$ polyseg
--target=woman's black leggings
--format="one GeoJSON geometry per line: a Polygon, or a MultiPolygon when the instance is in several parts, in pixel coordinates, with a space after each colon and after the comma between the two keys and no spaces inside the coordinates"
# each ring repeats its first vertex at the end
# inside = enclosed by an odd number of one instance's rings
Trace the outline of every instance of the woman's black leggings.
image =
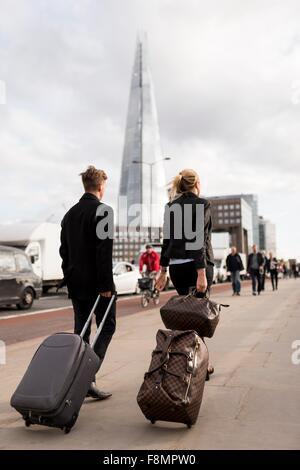
{"type": "Polygon", "coordinates": [[[277,269],[273,270],[273,269],[270,270],[271,280],[273,290],[277,289],[278,285],[278,274],[277,269]]]}
{"type": "MultiPolygon", "coordinates": [[[[195,287],[197,279],[198,274],[193,260],[192,262],[188,262],[180,264],[171,264],[169,267],[169,271],[171,280],[176,290],[179,295],[188,295],[191,287],[195,287]]],[[[206,270],[207,283],[208,285],[207,291],[208,295],[211,286],[213,282],[213,265],[207,265],[206,270]]],[[[197,296],[202,297],[204,296],[204,293],[198,293],[197,296]]]]}

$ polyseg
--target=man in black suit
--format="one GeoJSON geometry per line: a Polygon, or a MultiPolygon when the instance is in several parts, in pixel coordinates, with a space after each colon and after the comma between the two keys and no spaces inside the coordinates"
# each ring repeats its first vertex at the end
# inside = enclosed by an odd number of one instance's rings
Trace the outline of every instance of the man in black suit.
{"type": "Polygon", "coordinates": [[[259,296],[262,289],[261,278],[261,277],[263,270],[264,264],[264,260],[263,255],[259,252],[257,252],[257,246],[254,244],[252,248],[252,253],[248,256],[247,272],[250,274],[252,282],[252,294],[256,296],[256,285],[257,287],[257,292],[259,296]]]}
{"type": "Polygon", "coordinates": [[[228,255],[226,259],[226,263],[227,271],[229,271],[231,275],[231,279],[233,291],[233,295],[241,296],[240,295],[241,286],[240,277],[240,273],[244,268],[242,260],[235,246],[231,246],[231,253],[228,255]]]}
{"type": "MultiPolygon", "coordinates": [[[[113,217],[110,217],[110,224],[107,224],[105,233],[100,233],[99,226],[108,212],[112,212],[111,208],[100,202],[104,194],[107,177],[103,170],[98,170],[91,165],[85,172],[81,173],[82,180],[85,192],[77,204],[72,207],[65,215],[62,222],[60,254],[62,259],[62,268],[64,275],[63,285],[67,285],[69,296],[72,300],[75,320],[74,333],[80,334],[96,299],[99,294],[101,294],[100,300],[95,311],[97,327],[99,325],[103,317],[111,297],[115,290],[113,279],[112,268],[113,227],[107,227],[113,223],[113,217]]],[[[108,346],[115,331],[116,321],[116,306],[114,302],[108,315],[104,326],[95,346],[95,350],[102,364],[108,346]]],[[[108,398],[112,394],[100,391],[93,382],[87,395],[100,400],[108,398]]],[[[84,335],[84,340],[89,343],[91,324],[84,335]]]]}

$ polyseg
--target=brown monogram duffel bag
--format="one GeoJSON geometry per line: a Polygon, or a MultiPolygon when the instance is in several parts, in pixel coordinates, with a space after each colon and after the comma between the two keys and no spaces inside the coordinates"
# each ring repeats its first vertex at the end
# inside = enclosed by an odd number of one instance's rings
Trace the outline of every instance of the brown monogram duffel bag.
{"type": "Polygon", "coordinates": [[[212,337],[219,321],[221,306],[228,307],[229,305],[217,303],[208,299],[207,297],[201,298],[196,297],[195,290],[186,296],[179,296],[177,295],[170,298],[165,305],[161,307],[160,311],[162,320],[166,328],[177,330],[193,330],[197,332],[200,337],[212,337]]]}
{"type": "Polygon", "coordinates": [[[137,401],[145,417],[153,423],[157,420],[184,423],[189,427],[196,422],[201,404],[208,365],[208,352],[205,343],[194,331],[183,331],[157,330],[157,345],[152,354],[152,360],[148,371],[145,375],[144,380],[137,397],[137,401]]]}

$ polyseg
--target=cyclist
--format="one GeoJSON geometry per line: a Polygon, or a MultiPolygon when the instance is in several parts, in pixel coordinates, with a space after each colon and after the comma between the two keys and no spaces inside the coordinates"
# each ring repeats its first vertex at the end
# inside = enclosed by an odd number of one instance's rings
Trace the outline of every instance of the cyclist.
{"type": "Polygon", "coordinates": [[[160,270],[160,257],[158,253],[153,249],[152,245],[148,244],[145,246],[146,250],[140,257],[139,263],[139,267],[140,273],[148,276],[152,278],[153,279],[155,279],[157,274],[160,270]]]}

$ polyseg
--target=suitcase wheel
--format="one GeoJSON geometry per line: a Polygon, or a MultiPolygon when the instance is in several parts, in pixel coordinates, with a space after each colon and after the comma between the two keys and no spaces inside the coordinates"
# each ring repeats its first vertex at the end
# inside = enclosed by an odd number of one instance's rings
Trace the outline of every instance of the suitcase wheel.
{"type": "Polygon", "coordinates": [[[189,423],[186,423],[188,429],[191,429],[192,427],[193,426],[189,423]]]}
{"type": "Polygon", "coordinates": [[[75,423],[78,417],[78,415],[76,412],[72,417],[71,421],[68,424],[68,425],[61,429],[63,430],[65,434],[68,434],[71,430],[75,423]]]}
{"type": "Polygon", "coordinates": [[[155,424],[156,422],[156,420],[154,419],[150,419],[151,424],[155,424]]]}
{"type": "Polygon", "coordinates": [[[29,419],[25,419],[25,425],[26,427],[30,427],[31,423],[32,424],[30,420],[29,419]]]}

